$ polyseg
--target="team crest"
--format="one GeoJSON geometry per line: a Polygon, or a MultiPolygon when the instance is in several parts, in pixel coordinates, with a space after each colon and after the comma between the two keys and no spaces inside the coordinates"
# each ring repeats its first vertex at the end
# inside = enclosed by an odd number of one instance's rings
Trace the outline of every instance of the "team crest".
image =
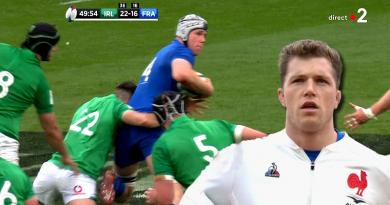
{"type": "Polygon", "coordinates": [[[270,166],[265,174],[265,176],[270,177],[278,177],[276,178],[280,177],[280,175],[277,169],[277,164],[276,166],[275,162],[272,162],[271,166],[270,166]]]}
{"type": "Polygon", "coordinates": [[[366,189],[368,185],[367,178],[367,174],[365,171],[361,170],[360,172],[360,176],[357,175],[359,174],[353,173],[352,173],[348,176],[347,181],[348,187],[352,189],[356,189],[357,187],[357,191],[355,195],[351,195],[347,196],[348,198],[352,199],[352,202],[350,203],[345,204],[348,205],[353,205],[362,204],[366,204],[362,197],[363,197],[363,193],[365,189],[366,189]]]}

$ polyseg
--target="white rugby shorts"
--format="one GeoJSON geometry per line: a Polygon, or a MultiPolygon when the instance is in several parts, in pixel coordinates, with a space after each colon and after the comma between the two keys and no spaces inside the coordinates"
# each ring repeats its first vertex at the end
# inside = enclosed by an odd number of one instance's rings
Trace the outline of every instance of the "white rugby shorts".
{"type": "Polygon", "coordinates": [[[2,133],[0,133],[0,157],[8,161],[17,165],[19,165],[19,158],[18,154],[19,148],[19,142],[16,140],[7,136],[2,133]]]}
{"type": "Polygon", "coordinates": [[[39,200],[46,205],[55,204],[56,199],[61,195],[62,195],[64,203],[66,204],[73,200],[80,199],[96,199],[96,181],[90,177],[86,175],[81,173],[77,175],[72,170],[62,169],[49,161],[42,164],[41,168],[37,176],[34,181],[33,186],[34,191],[39,200]]]}

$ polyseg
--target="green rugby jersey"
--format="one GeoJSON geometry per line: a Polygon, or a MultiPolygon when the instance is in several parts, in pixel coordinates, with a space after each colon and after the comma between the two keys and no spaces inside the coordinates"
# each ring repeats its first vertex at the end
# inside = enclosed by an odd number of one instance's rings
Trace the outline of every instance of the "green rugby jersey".
{"type": "Polygon", "coordinates": [[[14,205],[12,204],[20,205],[24,205],[25,201],[33,197],[34,195],[32,188],[32,184],[28,176],[24,173],[20,167],[1,158],[0,159],[0,204],[9,205],[14,205]]]}
{"type": "Polygon", "coordinates": [[[0,43],[0,132],[8,136],[17,140],[19,132],[21,117],[27,108],[34,104],[39,114],[44,113],[52,112],[53,101],[50,89],[46,78],[43,71],[40,66],[40,62],[32,51],[28,49],[19,48],[6,44],[0,43]]]}
{"type": "MultiPolygon", "coordinates": [[[[96,97],[82,105],[76,112],[73,117],[69,130],[64,140],[64,142],[73,160],[78,164],[80,171],[94,179],[97,179],[101,172],[107,160],[109,152],[110,152],[113,146],[114,135],[117,127],[122,121],[122,116],[124,112],[130,109],[130,107],[122,102],[114,94],[103,97],[96,97]]],[[[53,155],[50,161],[60,167],[64,166],[61,160],[61,155],[57,152],[53,154],[53,155]]]]}
{"type": "Polygon", "coordinates": [[[154,145],[152,154],[155,176],[171,176],[182,185],[186,187],[192,184],[195,179],[199,176],[201,172],[215,156],[218,151],[236,142],[234,134],[237,126],[222,120],[198,121],[190,118],[185,115],[174,120],[172,123],[154,145]]]}

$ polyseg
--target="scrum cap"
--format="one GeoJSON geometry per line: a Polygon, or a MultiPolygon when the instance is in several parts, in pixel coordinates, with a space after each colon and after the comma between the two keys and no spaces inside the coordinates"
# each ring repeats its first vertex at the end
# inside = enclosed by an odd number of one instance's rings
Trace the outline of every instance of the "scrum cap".
{"type": "Polygon", "coordinates": [[[60,38],[59,32],[57,30],[53,25],[46,23],[35,23],[37,24],[33,24],[28,32],[25,40],[22,44],[22,48],[23,47],[27,48],[40,55],[42,59],[42,61],[49,61],[48,56],[51,49],[51,48],[57,44],[60,38]]]}
{"type": "Polygon", "coordinates": [[[188,37],[190,32],[195,29],[203,29],[207,31],[208,29],[208,25],[206,20],[199,16],[194,14],[189,14],[185,16],[181,18],[180,18],[177,26],[176,35],[177,36],[181,37],[183,40],[184,41],[188,41],[188,37]]]}
{"type": "Polygon", "coordinates": [[[173,120],[175,116],[179,116],[183,114],[185,114],[185,108],[184,97],[181,93],[171,91],[167,91],[162,94],[154,99],[153,106],[153,111],[156,116],[161,124],[164,124],[166,120],[170,119],[173,120]]]}

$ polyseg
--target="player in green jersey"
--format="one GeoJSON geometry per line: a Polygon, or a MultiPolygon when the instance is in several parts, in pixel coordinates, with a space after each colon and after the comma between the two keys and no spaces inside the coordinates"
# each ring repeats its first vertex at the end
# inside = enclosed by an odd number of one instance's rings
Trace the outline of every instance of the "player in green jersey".
{"type": "Polygon", "coordinates": [[[20,167],[0,157],[0,204],[3,205],[39,205],[39,203],[33,192],[31,182],[29,178],[23,171],[20,167]]]}
{"type": "Polygon", "coordinates": [[[79,166],[80,175],[75,175],[65,166],[65,169],[61,169],[65,165],[61,161],[61,154],[55,152],[51,159],[43,164],[33,184],[34,190],[38,197],[40,202],[49,205],[53,204],[56,198],[56,195],[61,194],[65,203],[71,205],[94,205],[96,196],[96,181],[103,169],[113,145],[116,129],[122,122],[133,125],[152,127],[160,126],[153,113],[142,113],[134,111],[131,107],[126,104],[135,88],[135,84],[127,82],[117,86],[116,93],[102,97],[96,97],[85,103],[75,112],[68,132],[65,138],[65,143],[72,157],[79,166]]]}
{"type": "Polygon", "coordinates": [[[69,156],[64,146],[62,133],[57,124],[55,115],[53,111],[53,98],[48,82],[40,65],[41,61],[49,61],[53,53],[60,38],[58,31],[54,26],[46,23],[38,23],[31,26],[27,34],[26,39],[22,44],[22,48],[18,48],[7,44],[0,43],[0,157],[16,164],[18,164],[19,133],[21,118],[24,112],[33,104],[36,108],[40,122],[48,142],[53,148],[60,152],[64,163],[70,165],[76,170],[76,166],[69,156]]]}
{"type": "Polygon", "coordinates": [[[186,114],[186,106],[182,94],[174,92],[165,92],[154,100],[154,111],[160,122],[167,129],[154,145],[152,153],[153,165],[155,172],[155,189],[149,189],[146,193],[148,203],[167,204],[177,204],[180,200],[184,188],[188,187],[199,176],[201,172],[210,162],[220,150],[234,143],[238,143],[242,140],[252,139],[267,136],[262,132],[241,125],[237,125],[221,120],[200,121],[189,118],[186,114]]]}

